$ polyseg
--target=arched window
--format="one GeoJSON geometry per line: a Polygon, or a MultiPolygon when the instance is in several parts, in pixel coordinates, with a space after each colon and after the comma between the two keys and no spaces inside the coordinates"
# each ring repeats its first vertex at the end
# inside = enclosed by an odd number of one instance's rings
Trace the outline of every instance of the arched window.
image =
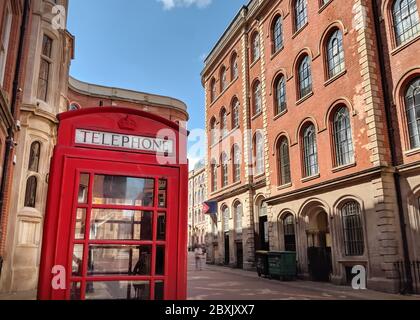
{"type": "Polygon", "coordinates": [[[227,76],[226,69],[223,65],[220,72],[220,91],[222,92],[226,89],[227,85],[227,76]]]}
{"type": "Polygon", "coordinates": [[[261,89],[261,85],[259,81],[257,81],[254,83],[253,90],[253,109],[254,115],[256,115],[262,112],[262,100],[261,89]]]}
{"type": "Polygon", "coordinates": [[[232,103],[232,128],[234,129],[239,127],[240,125],[239,107],[239,102],[237,98],[235,98],[232,103]]]}
{"type": "Polygon", "coordinates": [[[275,98],[276,106],[275,111],[276,115],[277,115],[283,112],[287,109],[286,98],[286,85],[285,78],[283,75],[279,77],[278,78],[275,83],[275,98]]]}
{"type": "Polygon", "coordinates": [[[342,33],[340,29],[336,29],[331,35],[328,41],[327,46],[327,52],[328,74],[329,78],[331,78],[343,71],[345,67],[344,51],[343,46],[343,42],[342,33]]]}
{"type": "Polygon", "coordinates": [[[236,79],[239,75],[238,62],[237,55],[235,52],[232,56],[231,61],[231,79],[232,81],[236,79]]]}
{"type": "Polygon", "coordinates": [[[222,153],[221,158],[221,169],[222,183],[222,187],[226,187],[228,184],[229,183],[228,178],[228,158],[226,154],[227,153],[222,153]]]}
{"type": "Polygon", "coordinates": [[[295,232],[294,219],[293,215],[289,213],[283,219],[283,223],[284,243],[285,251],[296,251],[296,241],[295,232]]]}
{"type": "Polygon", "coordinates": [[[410,146],[412,149],[420,147],[420,76],[412,81],[409,85],[405,95],[405,105],[407,121],[409,135],[410,141],[410,146]]]}
{"type": "Polygon", "coordinates": [[[273,26],[272,32],[273,42],[273,51],[276,52],[283,48],[283,33],[282,18],[283,17],[279,16],[275,19],[273,26]]]}
{"type": "Polygon", "coordinates": [[[211,165],[211,176],[212,180],[211,181],[211,188],[212,192],[216,191],[217,189],[217,164],[215,160],[213,158],[211,165]]]}
{"type": "Polygon", "coordinates": [[[333,126],[334,134],[335,160],[335,166],[341,166],[346,165],[354,162],[354,152],[352,136],[352,131],[350,122],[350,118],[348,109],[344,105],[337,110],[334,116],[334,121],[333,126]]]}
{"type": "Polygon", "coordinates": [[[222,108],[220,115],[220,125],[222,137],[226,136],[228,132],[227,127],[227,112],[225,108],[222,108]]]}
{"type": "Polygon", "coordinates": [[[242,232],[242,222],[243,210],[241,202],[239,202],[239,201],[235,203],[233,208],[234,212],[235,226],[235,230],[237,234],[241,234],[242,232]]]}
{"type": "Polygon", "coordinates": [[[393,5],[392,9],[394,28],[395,36],[397,45],[400,45],[417,35],[420,31],[420,26],[416,0],[396,0],[393,5]]]}
{"type": "Polygon", "coordinates": [[[210,98],[211,102],[214,102],[216,98],[216,81],[213,77],[210,83],[210,98]]]}
{"type": "Polygon", "coordinates": [[[229,232],[229,223],[230,215],[229,208],[226,206],[224,206],[222,210],[223,220],[223,231],[226,232],[224,233],[229,232]]]}
{"type": "Polygon", "coordinates": [[[302,98],[309,94],[312,90],[312,82],[311,71],[310,60],[309,56],[306,55],[301,61],[298,68],[299,76],[299,97],[302,98]]]}
{"type": "Polygon", "coordinates": [[[217,140],[216,120],[214,117],[213,117],[210,122],[210,141],[211,145],[215,144],[217,140]]]}
{"type": "Polygon", "coordinates": [[[284,137],[279,140],[277,147],[278,161],[279,175],[279,179],[280,185],[285,185],[290,183],[291,181],[290,159],[289,154],[289,148],[288,141],[286,137],[284,137]]]}
{"type": "Polygon", "coordinates": [[[34,208],[36,207],[36,203],[37,185],[37,178],[34,176],[32,176],[28,178],[26,185],[25,200],[24,205],[25,207],[34,208]]]}
{"type": "Polygon", "coordinates": [[[345,252],[346,256],[359,256],[363,255],[364,251],[364,239],[360,205],[354,201],[350,201],[343,206],[341,210],[342,220],[343,224],[344,240],[345,252]]]}
{"type": "Polygon", "coordinates": [[[41,151],[41,146],[40,142],[36,142],[38,141],[32,143],[30,149],[30,153],[28,165],[28,170],[34,172],[38,172],[39,170],[40,155],[41,151]]]}
{"type": "Polygon", "coordinates": [[[263,137],[261,133],[258,130],[255,136],[254,149],[255,155],[254,153],[255,159],[255,175],[259,175],[264,173],[264,144],[263,137]]]}
{"type": "Polygon", "coordinates": [[[318,162],[317,147],[315,127],[311,124],[304,129],[303,134],[303,149],[304,169],[304,173],[305,177],[309,177],[317,175],[319,172],[318,162]]]}
{"type": "Polygon", "coordinates": [[[239,182],[241,178],[241,154],[239,146],[235,144],[233,147],[232,151],[233,167],[233,182],[239,182]]]}
{"type": "Polygon", "coordinates": [[[299,30],[306,24],[308,20],[307,9],[307,0],[296,0],[295,3],[295,31],[299,30]]]}
{"type": "Polygon", "coordinates": [[[260,58],[260,40],[259,33],[257,32],[255,32],[252,37],[252,62],[254,62],[260,58]]]}

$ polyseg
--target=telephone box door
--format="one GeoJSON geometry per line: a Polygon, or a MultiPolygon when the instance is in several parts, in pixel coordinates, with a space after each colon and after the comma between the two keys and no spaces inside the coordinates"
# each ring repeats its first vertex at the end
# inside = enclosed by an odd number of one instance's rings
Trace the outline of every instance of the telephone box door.
{"type": "Polygon", "coordinates": [[[57,241],[62,242],[57,245],[56,264],[66,266],[66,290],[52,290],[52,299],[88,300],[103,299],[145,300],[177,299],[178,232],[179,222],[179,170],[175,168],[125,163],[94,160],[71,158],[66,158],[64,162],[63,178],[61,187],[60,212],[57,241]]]}

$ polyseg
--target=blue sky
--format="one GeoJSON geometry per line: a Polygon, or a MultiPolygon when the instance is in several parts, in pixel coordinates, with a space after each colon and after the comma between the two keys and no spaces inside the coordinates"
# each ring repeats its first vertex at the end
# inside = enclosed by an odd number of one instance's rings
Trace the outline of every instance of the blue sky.
{"type": "Polygon", "coordinates": [[[180,99],[188,105],[190,117],[189,129],[204,128],[204,92],[201,84],[200,73],[203,67],[203,59],[210,51],[238,11],[249,0],[74,0],[70,0],[68,29],[76,38],[75,60],[72,62],[71,75],[80,80],[109,86],[113,86],[170,96],[180,99]]]}

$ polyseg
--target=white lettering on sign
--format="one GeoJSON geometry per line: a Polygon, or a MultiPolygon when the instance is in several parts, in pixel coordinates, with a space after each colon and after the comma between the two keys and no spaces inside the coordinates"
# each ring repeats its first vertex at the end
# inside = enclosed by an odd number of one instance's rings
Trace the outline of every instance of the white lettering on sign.
{"type": "Polygon", "coordinates": [[[75,143],[78,144],[106,147],[112,147],[143,151],[147,151],[159,153],[173,153],[174,145],[172,140],[167,140],[159,138],[155,138],[140,136],[135,136],[115,133],[95,131],[80,129],[76,129],[75,138],[75,143]]]}

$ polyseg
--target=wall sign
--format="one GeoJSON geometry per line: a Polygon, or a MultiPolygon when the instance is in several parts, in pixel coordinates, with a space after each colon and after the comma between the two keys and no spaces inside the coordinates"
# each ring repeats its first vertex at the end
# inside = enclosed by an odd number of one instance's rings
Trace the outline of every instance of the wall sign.
{"type": "Polygon", "coordinates": [[[96,131],[80,129],[76,129],[75,138],[75,143],[77,144],[115,148],[123,148],[132,150],[153,152],[158,153],[173,153],[174,145],[172,140],[168,140],[157,138],[130,135],[115,133],[96,131]]]}

